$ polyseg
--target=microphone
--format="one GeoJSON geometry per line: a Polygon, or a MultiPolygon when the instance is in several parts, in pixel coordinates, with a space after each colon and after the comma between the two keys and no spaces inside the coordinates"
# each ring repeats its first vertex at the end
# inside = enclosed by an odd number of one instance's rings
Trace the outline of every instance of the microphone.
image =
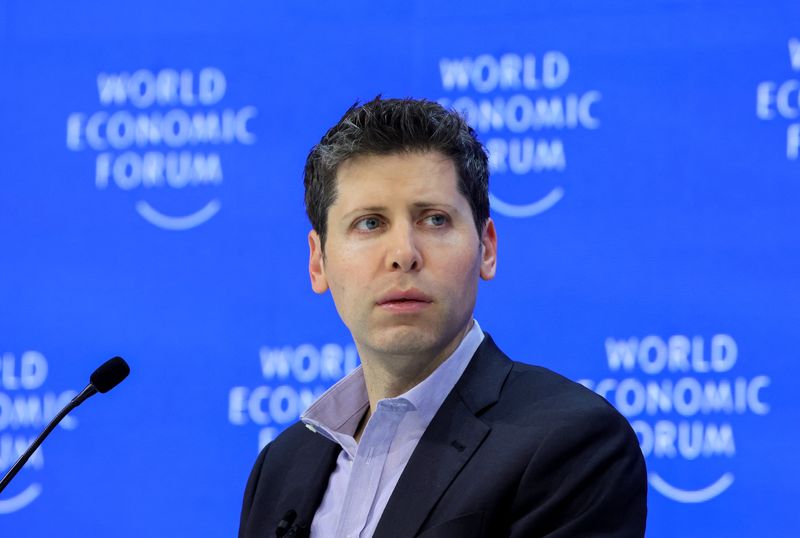
{"type": "Polygon", "coordinates": [[[290,509],[285,513],[283,517],[279,522],[276,528],[275,533],[276,538],[308,538],[310,534],[310,529],[305,525],[295,521],[297,518],[297,513],[294,509],[290,509]]]}
{"type": "Polygon", "coordinates": [[[276,538],[282,538],[288,533],[292,526],[297,516],[296,510],[290,509],[285,513],[283,517],[279,522],[276,528],[275,533],[276,538]]]}
{"type": "Polygon", "coordinates": [[[44,430],[17,461],[0,482],[0,494],[2,492],[45,439],[67,414],[94,394],[108,392],[125,379],[130,374],[130,368],[123,358],[116,356],[105,362],[91,374],[89,384],[62,409],[53,419],[44,430]]]}

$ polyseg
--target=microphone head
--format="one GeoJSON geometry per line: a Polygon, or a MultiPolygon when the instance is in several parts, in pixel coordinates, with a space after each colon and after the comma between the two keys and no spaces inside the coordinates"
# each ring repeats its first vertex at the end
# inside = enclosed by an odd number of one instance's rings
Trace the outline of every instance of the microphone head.
{"type": "Polygon", "coordinates": [[[124,359],[117,356],[110,359],[104,363],[93,372],[90,377],[90,383],[101,393],[106,393],[117,385],[127,377],[130,372],[130,368],[124,359]]]}

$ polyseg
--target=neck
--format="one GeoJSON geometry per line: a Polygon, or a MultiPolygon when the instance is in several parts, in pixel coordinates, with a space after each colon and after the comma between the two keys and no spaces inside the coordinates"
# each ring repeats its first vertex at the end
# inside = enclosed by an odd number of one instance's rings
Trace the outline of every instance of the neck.
{"type": "Polygon", "coordinates": [[[361,359],[364,378],[369,400],[369,417],[375,411],[377,404],[381,399],[397,397],[411,389],[423,381],[430,375],[455,351],[471,328],[473,324],[471,318],[466,327],[458,333],[452,341],[442,349],[429,353],[419,353],[412,355],[389,355],[363,350],[357,345],[361,359]]]}

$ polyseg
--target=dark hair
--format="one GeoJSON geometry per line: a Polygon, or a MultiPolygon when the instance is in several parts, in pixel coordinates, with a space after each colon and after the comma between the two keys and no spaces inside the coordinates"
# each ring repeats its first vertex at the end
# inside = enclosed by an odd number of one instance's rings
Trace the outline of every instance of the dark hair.
{"type": "Polygon", "coordinates": [[[479,237],[489,214],[488,179],[488,159],[484,148],[478,140],[475,132],[457,112],[447,110],[438,103],[422,99],[383,99],[379,96],[363,105],[354,104],[310,151],[304,168],[305,203],[308,216],[313,228],[319,234],[323,250],[326,238],[328,209],[336,200],[336,177],[338,166],[349,158],[365,155],[385,155],[403,152],[426,151],[437,151],[452,159],[459,177],[458,188],[469,202],[479,237]]]}

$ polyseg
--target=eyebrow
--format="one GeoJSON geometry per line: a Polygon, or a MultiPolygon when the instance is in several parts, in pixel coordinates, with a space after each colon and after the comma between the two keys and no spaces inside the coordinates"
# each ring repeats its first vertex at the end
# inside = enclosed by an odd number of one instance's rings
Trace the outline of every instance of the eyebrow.
{"type": "MultiPolygon", "coordinates": [[[[415,209],[442,208],[454,213],[458,213],[460,211],[455,207],[446,203],[442,203],[423,201],[412,203],[412,207],[415,209]]],[[[359,207],[345,214],[342,218],[342,220],[347,220],[354,214],[364,212],[376,212],[380,213],[388,210],[388,206],[362,206],[364,207],[359,207]]]]}

